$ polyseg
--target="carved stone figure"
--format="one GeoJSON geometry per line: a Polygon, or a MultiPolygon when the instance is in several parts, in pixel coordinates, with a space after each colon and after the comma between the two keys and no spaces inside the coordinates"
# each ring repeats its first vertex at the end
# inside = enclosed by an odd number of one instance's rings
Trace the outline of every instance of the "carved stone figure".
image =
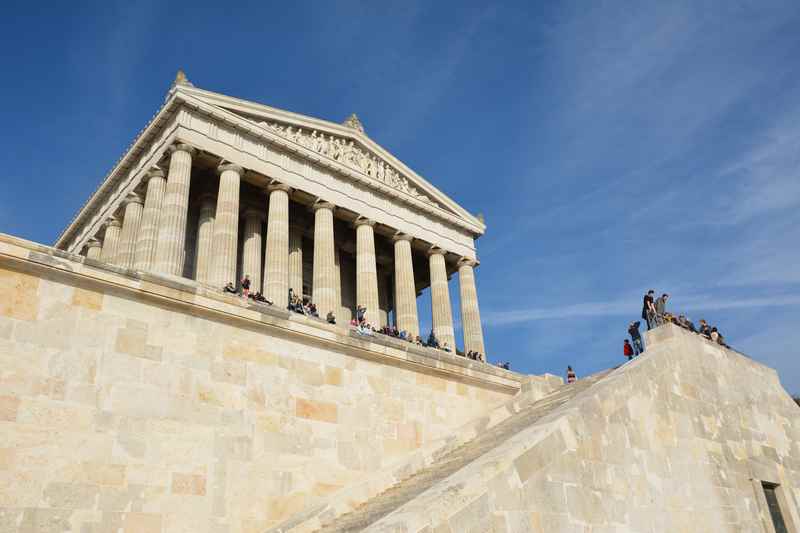
{"type": "MultiPolygon", "coordinates": [[[[363,173],[434,206],[438,205],[425,195],[420,194],[415,188],[409,185],[408,179],[387,163],[355,145],[353,140],[345,140],[329,134],[326,140],[325,135],[314,130],[309,134],[305,132],[300,128],[295,129],[291,126],[283,126],[278,123],[258,122],[267,127],[275,133],[302,146],[328,156],[352,169],[363,173]]],[[[354,114],[351,118],[358,120],[354,114]]],[[[348,122],[347,126],[355,127],[348,122]]]]}

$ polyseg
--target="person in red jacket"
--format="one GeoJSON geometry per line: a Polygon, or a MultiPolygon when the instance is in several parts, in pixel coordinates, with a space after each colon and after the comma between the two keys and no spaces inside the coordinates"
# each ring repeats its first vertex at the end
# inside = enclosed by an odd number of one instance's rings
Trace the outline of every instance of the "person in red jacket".
{"type": "Polygon", "coordinates": [[[624,342],[623,350],[624,356],[626,356],[630,362],[631,359],[632,360],[634,353],[633,348],[630,343],[628,339],[625,339],[624,342]]]}

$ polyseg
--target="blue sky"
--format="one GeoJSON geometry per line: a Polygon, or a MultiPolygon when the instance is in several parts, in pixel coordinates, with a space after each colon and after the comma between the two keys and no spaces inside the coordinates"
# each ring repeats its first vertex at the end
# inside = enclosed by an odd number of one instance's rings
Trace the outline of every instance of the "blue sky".
{"type": "MultiPolygon", "coordinates": [[[[290,2],[104,2],[11,3],[0,22],[4,81],[0,86],[2,127],[0,231],[50,244],[161,104],[177,69],[183,68],[195,86],[338,122],[356,111],[372,137],[470,211],[484,213],[489,230],[477,243],[481,263],[476,275],[489,356],[527,373],[561,373],[571,363],[581,375],[622,362],[621,347],[628,321],[639,316],[642,293],[649,288],[672,293],[672,307],[717,324],[733,346],[776,368],[789,392],[800,393],[800,267],[800,68],[800,6],[795,2],[479,2],[290,2]]],[[[423,327],[431,322],[427,293],[418,301],[423,327]]],[[[450,290],[458,308],[455,278],[450,290]]]]}

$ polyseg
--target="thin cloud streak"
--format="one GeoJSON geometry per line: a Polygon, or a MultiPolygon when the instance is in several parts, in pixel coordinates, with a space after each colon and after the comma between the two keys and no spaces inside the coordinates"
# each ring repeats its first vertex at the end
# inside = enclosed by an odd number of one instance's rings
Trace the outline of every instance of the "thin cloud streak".
{"type": "MultiPolygon", "coordinates": [[[[540,321],[545,320],[596,317],[603,317],[631,315],[637,316],[640,308],[637,304],[632,304],[630,300],[623,301],[593,302],[585,302],[561,306],[556,306],[547,308],[543,307],[502,311],[489,310],[482,316],[485,327],[499,327],[540,321]]],[[[708,311],[751,308],[796,306],[800,305],[800,295],[783,295],[775,297],[757,297],[733,299],[722,299],[705,296],[684,302],[679,309],[673,309],[677,313],[693,311],[708,311]]]]}

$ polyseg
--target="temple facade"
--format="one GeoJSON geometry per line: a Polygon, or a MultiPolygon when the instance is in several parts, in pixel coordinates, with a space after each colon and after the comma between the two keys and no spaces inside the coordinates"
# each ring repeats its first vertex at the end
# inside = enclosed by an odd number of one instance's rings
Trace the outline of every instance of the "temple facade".
{"type": "Polygon", "coordinates": [[[418,292],[431,287],[433,328],[441,341],[455,344],[448,277],[458,273],[465,350],[484,353],[475,281],[475,240],[485,230],[482,223],[370,140],[356,117],[334,124],[199,90],[179,75],[163,106],[53,247],[0,234],[0,532],[163,533],[800,533],[800,410],[773,370],[740,352],[667,322],[645,333],[646,352],[630,361],[567,384],[555,375],[527,375],[418,344],[341,325],[361,303],[373,325],[393,323],[413,335],[419,332],[418,292]],[[289,290],[315,301],[322,316],[334,311],[339,323],[331,324],[287,310],[289,290]],[[271,306],[224,293],[223,286],[246,276],[275,303],[271,306]]]}
{"type": "Polygon", "coordinates": [[[332,311],[339,323],[351,320],[358,304],[366,307],[366,321],[377,327],[392,325],[414,337],[421,334],[417,296],[430,286],[432,329],[440,343],[456,347],[448,279],[458,273],[464,352],[485,353],[474,271],[478,263],[474,241],[486,230],[483,223],[370,139],[355,114],[340,125],[195,88],[180,71],[163,105],[57,241],[55,247],[124,268],[186,278],[219,290],[248,276],[252,292],[259,291],[279,308],[285,308],[291,291],[315,303],[321,317],[332,311]]]}

